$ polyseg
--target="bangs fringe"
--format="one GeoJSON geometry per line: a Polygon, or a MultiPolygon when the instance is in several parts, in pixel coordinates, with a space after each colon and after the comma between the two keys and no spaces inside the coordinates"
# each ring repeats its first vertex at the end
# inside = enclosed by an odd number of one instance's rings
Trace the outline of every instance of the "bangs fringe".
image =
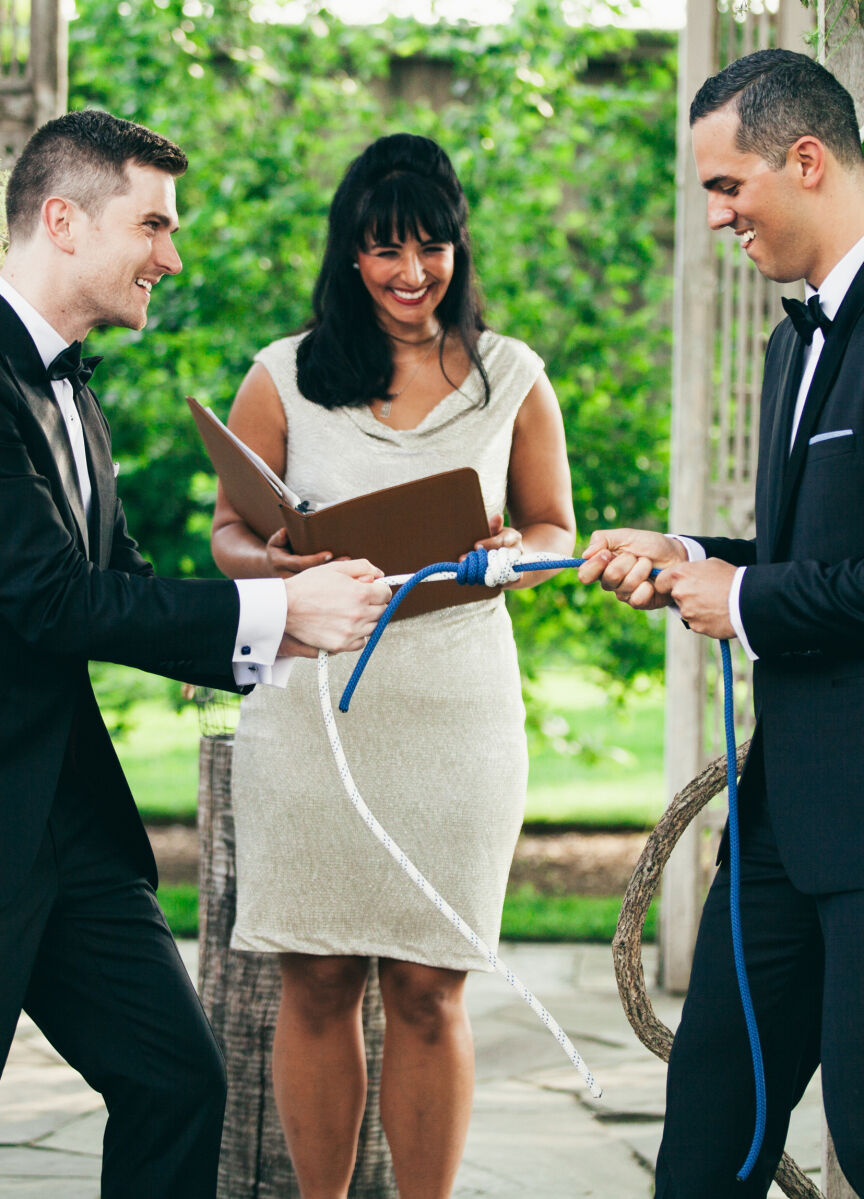
{"type": "Polygon", "coordinates": [[[369,238],[380,244],[391,244],[395,234],[399,242],[404,242],[406,236],[459,245],[461,241],[460,213],[454,212],[453,201],[432,181],[407,172],[396,172],[386,177],[366,195],[358,213],[354,239],[357,248],[364,248],[369,238]]]}

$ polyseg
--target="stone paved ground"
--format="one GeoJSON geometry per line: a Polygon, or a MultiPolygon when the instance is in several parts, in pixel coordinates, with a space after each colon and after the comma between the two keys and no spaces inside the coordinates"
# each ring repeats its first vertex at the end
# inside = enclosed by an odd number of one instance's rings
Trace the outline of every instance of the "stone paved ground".
{"type": "MultiPolygon", "coordinates": [[[[637,1042],[620,1010],[608,946],[553,945],[503,945],[503,957],[566,1029],[605,1089],[602,1101],[593,1101],[560,1049],[531,1012],[498,975],[473,975],[468,994],[477,1044],[477,1085],[474,1116],[454,1199],[488,1196],[498,1199],[579,1199],[585,1195],[612,1199],[650,1199],[653,1185],[653,1162],[660,1136],[665,1068],[637,1042]]],[[[105,1113],[100,1098],[59,1058],[27,1019],[22,1018],[0,1089],[0,1198],[14,1199],[98,1199],[99,1155],[105,1113]]],[[[819,1168],[821,1115],[817,1082],[813,1082],[794,1117],[788,1148],[801,1166],[815,1175],[819,1168]]],[[[660,995],[653,1000],[659,1016],[669,1025],[676,1023],[681,1001],[660,995]]],[[[196,945],[186,942],[181,948],[193,978],[195,974],[196,945]]],[[[654,974],[654,950],[646,950],[646,976],[654,974]]]]}

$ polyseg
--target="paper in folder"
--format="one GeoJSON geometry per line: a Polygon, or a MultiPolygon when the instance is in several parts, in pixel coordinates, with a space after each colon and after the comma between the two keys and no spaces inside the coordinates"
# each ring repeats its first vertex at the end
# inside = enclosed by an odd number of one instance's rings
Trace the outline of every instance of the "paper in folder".
{"type": "MultiPolygon", "coordinates": [[[[281,527],[287,528],[291,551],[302,556],[328,550],[336,557],[366,558],[389,575],[411,573],[435,561],[456,561],[490,533],[477,472],[471,467],[460,468],[366,494],[311,511],[302,511],[303,502],[257,454],[231,432],[214,414],[191,397],[186,399],[228,500],[252,529],[265,540],[281,527]]],[[[397,610],[394,620],[492,596],[501,590],[444,581],[419,584],[397,610]]]]}

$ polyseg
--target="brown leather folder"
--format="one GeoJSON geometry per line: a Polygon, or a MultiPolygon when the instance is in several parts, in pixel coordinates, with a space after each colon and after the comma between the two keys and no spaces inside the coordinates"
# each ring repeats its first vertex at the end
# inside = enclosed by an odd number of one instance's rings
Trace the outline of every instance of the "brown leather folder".
{"type": "MultiPolygon", "coordinates": [[[[290,496],[284,484],[210,412],[191,397],[186,398],[228,500],[257,534],[265,539],[284,524],[294,553],[303,555],[328,550],[336,557],[366,558],[389,575],[411,573],[437,561],[455,561],[490,534],[477,472],[468,466],[369,493],[307,513],[297,510],[298,497],[290,496]]],[[[411,616],[496,595],[501,590],[444,581],[420,584],[401,604],[394,618],[411,616]]]]}

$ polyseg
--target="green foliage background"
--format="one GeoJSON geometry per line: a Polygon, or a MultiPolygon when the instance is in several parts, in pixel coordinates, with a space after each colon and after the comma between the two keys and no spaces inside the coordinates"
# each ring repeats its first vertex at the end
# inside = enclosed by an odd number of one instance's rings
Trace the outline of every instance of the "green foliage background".
{"type": "MultiPolygon", "coordinates": [[[[216,486],[182,399],[188,391],[224,413],[257,348],[303,324],[324,241],[328,202],[348,162],[376,136],[403,128],[432,136],[451,154],[470,201],[472,238],[490,325],[526,341],[543,356],[565,415],[581,546],[595,526],[633,522],[665,527],[670,369],[671,263],[675,126],[674,42],[655,42],[647,58],[629,31],[568,26],[557,1],[520,0],[507,26],[429,25],[394,18],[374,27],[347,26],[323,10],[310,9],[303,25],[267,25],[250,20],[251,0],[77,0],[78,17],[70,23],[70,107],[97,106],[152,126],[182,144],[192,164],[179,189],[183,274],[158,285],[145,334],[116,330],[92,335],[89,349],[109,356],[96,381],[112,427],[130,525],[162,574],[213,574],[207,533],[216,486]],[[411,56],[449,65],[448,99],[444,106],[398,98],[391,83],[400,61],[411,56]]],[[[661,668],[662,624],[640,618],[567,577],[509,598],[526,667],[553,653],[581,653],[623,679],[661,668]]]]}

